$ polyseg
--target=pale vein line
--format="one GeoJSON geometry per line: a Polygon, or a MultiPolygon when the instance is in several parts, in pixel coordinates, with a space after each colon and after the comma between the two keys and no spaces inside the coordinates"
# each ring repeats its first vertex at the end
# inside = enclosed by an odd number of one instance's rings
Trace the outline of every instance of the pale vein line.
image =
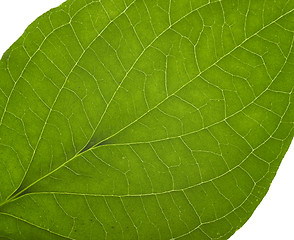
{"type": "MultiPolygon", "coordinates": [[[[47,125],[47,123],[50,117],[54,107],[60,95],[66,84],[69,77],[73,72],[75,68],[78,64],[80,60],[81,60],[85,53],[102,33],[107,29],[109,25],[122,15],[126,12],[125,11],[136,1],[133,1],[129,6],[111,21],[108,23],[86,48],[85,48],[80,56],[65,79],[63,84],[59,90],[57,95],[55,98],[51,108],[50,109],[45,120],[45,122],[41,130],[37,143],[30,160],[29,164],[25,173],[20,183],[19,184],[19,188],[25,179],[32,163],[35,155],[36,153],[41,140],[44,132],[47,125]]],[[[9,199],[14,193],[14,192],[6,198],[9,199]]],[[[0,123],[1,125],[1,121],[0,123]]]]}
{"type": "MultiPolygon", "coordinates": [[[[66,161],[58,167],[52,171],[48,173],[31,184],[25,188],[16,195],[13,197],[17,197],[23,192],[38,182],[55,172],[73,160],[83,154],[89,151],[92,151],[93,149],[94,148],[90,148],[84,152],[80,153],[78,153],[70,159],[66,161]]],[[[274,21],[270,23],[264,27],[260,30],[255,33],[241,43],[223,57],[221,59],[228,55],[232,52],[238,47],[239,47],[247,41],[256,35],[261,31],[264,29],[277,21],[288,14],[294,11],[294,9],[292,9],[278,18],[274,21]]],[[[221,60],[218,60],[209,67],[208,68],[203,71],[205,71],[209,69],[214,65],[220,61],[221,60]]],[[[141,115],[141,117],[136,120],[136,121],[143,117],[141,115]]],[[[108,139],[113,136],[111,136],[107,138],[108,139]]],[[[159,106],[162,102],[158,104],[159,106]]],[[[127,127],[132,124],[132,123],[127,126],[127,127]]],[[[126,127],[121,130],[121,131],[126,128],[126,127]]],[[[143,116],[146,115],[145,113],[143,116]]],[[[102,140],[104,141],[107,139],[102,140]]],[[[191,79],[190,83],[192,81],[191,79]]],[[[186,86],[188,84],[187,82],[186,86]]],[[[155,105],[154,109],[156,107],[155,105]]],[[[291,49],[290,52],[291,54],[291,49]]],[[[200,73],[201,74],[204,72],[200,73]]],[[[184,86],[181,88],[182,89],[184,86]]],[[[170,94],[169,96],[171,96],[170,94]]],[[[95,146],[94,147],[95,149],[95,146]]]]}
{"type": "Polygon", "coordinates": [[[278,18],[272,22],[266,25],[258,31],[246,39],[242,41],[242,42],[227,53],[220,58],[220,59],[216,61],[208,67],[201,72],[199,72],[196,76],[186,83],[181,87],[173,93],[169,95],[164,99],[152,108],[147,111],[142,115],[138,118],[121,129],[115,133],[108,137],[102,140],[98,143],[95,145],[98,145],[103,142],[104,142],[118,134],[142,118],[150,112],[155,109],[162,104],[168,99],[172,96],[173,96],[184,88],[196,79],[205,72],[214,66],[237,49],[238,48],[240,47],[246,42],[258,34],[266,28],[273,24],[280,19],[288,14],[292,13],[294,10],[293,8],[292,10],[282,15],[278,18]]]}
{"type": "Polygon", "coordinates": [[[57,236],[67,239],[74,240],[73,238],[70,238],[61,234],[55,232],[37,225],[29,221],[22,218],[16,216],[12,214],[1,212],[0,213],[0,214],[19,220],[30,225],[42,230],[50,233],[57,236]]]}

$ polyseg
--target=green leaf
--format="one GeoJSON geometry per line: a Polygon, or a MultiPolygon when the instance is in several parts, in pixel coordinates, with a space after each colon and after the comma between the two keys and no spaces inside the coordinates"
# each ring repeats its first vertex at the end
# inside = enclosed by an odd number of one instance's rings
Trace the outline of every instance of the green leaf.
{"type": "Polygon", "coordinates": [[[9,49],[3,56],[0,65],[0,238],[21,240],[36,239],[165,239],[227,239],[246,222],[265,195],[294,134],[294,70],[294,1],[272,0],[267,1],[147,0],[70,0],[39,17],[9,49]]]}

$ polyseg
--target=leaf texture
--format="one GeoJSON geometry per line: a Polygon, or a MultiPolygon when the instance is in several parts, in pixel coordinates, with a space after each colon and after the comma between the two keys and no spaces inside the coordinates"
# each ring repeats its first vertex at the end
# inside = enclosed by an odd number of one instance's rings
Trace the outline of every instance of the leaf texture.
{"type": "Polygon", "coordinates": [[[294,134],[294,83],[293,78],[294,70],[294,1],[175,0],[69,0],[57,8],[49,11],[34,21],[3,56],[0,65],[0,238],[17,240],[42,239],[191,239],[196,240],[227,239],[246,222],[265,195],[294,134]]]}

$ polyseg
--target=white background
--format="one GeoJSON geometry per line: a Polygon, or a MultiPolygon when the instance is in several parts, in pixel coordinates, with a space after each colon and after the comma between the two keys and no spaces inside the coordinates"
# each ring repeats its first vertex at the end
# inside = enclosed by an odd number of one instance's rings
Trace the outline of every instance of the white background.
{"type": "MultiPolygon", "coordinates": [[[[275,179],[274,180],[268,193],[253,215],[247,223],[230,238],[230,240],[294,240],[294,189],[293,185],[294,181],[294,142],[293,142],[283,161],[275,179]]],[[[63,0],[0,0],[0,57],[4,53],[7,48],[21,35],[27,26],[39,16],[51,8],[57,6],[63,2],[63,0]]]]}

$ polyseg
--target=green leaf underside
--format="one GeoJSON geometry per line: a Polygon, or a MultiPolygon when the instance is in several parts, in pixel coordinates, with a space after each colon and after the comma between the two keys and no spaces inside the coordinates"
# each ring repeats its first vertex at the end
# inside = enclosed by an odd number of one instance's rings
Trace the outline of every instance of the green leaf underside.
{"type": "Polygon", "coordinates": [[[227,239],[247,221],[264,196],[293,137],[294,110],[293,81],[294,1],[276,1],[224,0],[220,1],[166,0],[71,0],[46,13],[36,20],[3,56],[0,65],[0,239],[26,240],[31,239],[186,239],[196,240],[227,239]]]}

